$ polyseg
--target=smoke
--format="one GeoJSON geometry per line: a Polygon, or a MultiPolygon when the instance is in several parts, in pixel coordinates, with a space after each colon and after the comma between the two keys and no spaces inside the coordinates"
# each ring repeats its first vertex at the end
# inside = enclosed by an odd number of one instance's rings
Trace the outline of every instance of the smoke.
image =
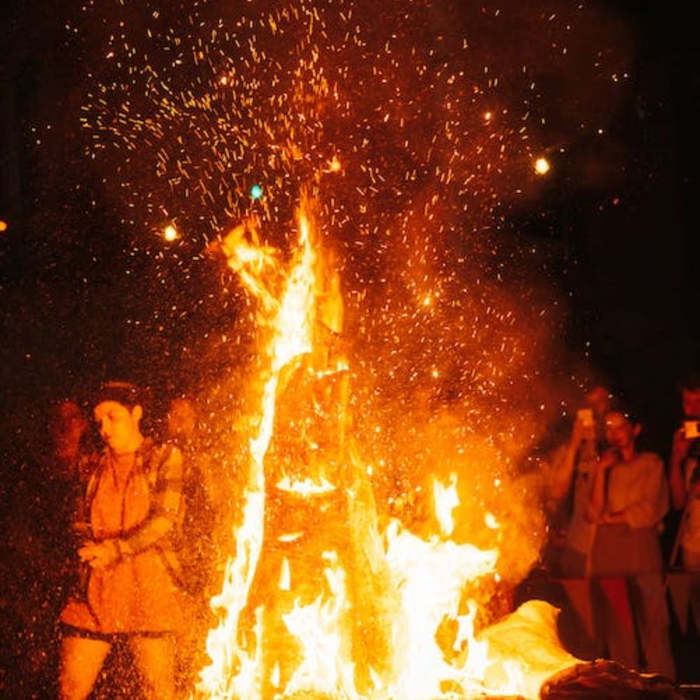
{"type": "MultiPolygon", "coordinates": [[[[513,1],[491,6],[458,3],[298,0],[285,4],[257,1],[240,6],[201,1],[183,13],[149,3],[91,7],[78,27],[101,19],[105,31],[99,60],[93,61],[83,115],[87,151],[126,222],[143,231],[174,219],[192,244],[203,246],[254,212],[267,239],[282,250],[290,247],[292,210],[303,187],[317,200],[323,244],[337,258],[348,314],[345,335],[351,350],[351,402],[360,451],[371,466],[381,508],[418,529],[430,529],[429,478],[457,473],[461,499],[457,537],[501,547],[500,572],[515,581],[535,562],[545,529],[538,507],[538,477],[529,458],[576,389],[561,342],[568,314],[557,289],[555,256],[544,242],[520,236],[512,223],[515,212],[536,208],[545,184],[532,170],[533,158],[545,155],[557,165],[579,140],[606,127],[626,89],[634,37],[603,5],[553,2],[531,6],[513,1]],[[494,516],[499,528],[484,526],[486,512],[494,516]],[[262,187],[261,199],[249,196],[254,185],[262,187]]],[[[250,312],[238,298],[237,335],[250,336],[250,312]]],[[[215,403],[233,392],[217,380],[215,403]]]]}

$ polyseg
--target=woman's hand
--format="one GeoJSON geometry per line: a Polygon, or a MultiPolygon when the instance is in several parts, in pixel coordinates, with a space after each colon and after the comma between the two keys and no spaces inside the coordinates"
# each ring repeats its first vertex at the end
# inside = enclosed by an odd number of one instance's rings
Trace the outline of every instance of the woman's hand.
{"type": "Polygon", "coordinates": [[[671,456],[672,462],[676,462],[680,464],[687,456],[691,444],[691,440],[688,440],[685,435],[685,431],[683,426],[675,431],[672,441],[671,456]]]}
{"type": "Polygon", "coordinates": [[[604,470],[610,469],[620,461],[620,456],[617,450],[609,449],[604,452],[599,461],[599,467],[604,470]]]}
{"type": "Polygon", "coordinates": [[[593,425],[586,425],[580,417],[577,417],[574,422],[573,428],[570,440],[570,444],[571,448],[578,450],[579,447],[584,440],[595,440],[595,429],[593,425]]]}
{"type": "Polygon", "coordinates": [[[622,524],[626,523],[626,519],[623,511],[619,511],[614,513],[604,513],[599,521],[600,524],[622,524]]]}
{"type": "Polygon", "coordinates": [[[78,554],[81,560],[96,569],[104,568],[117,562],[120,558],[120,552],[116,540],[105,540],[100,542],[89,541],[78,549],[78,554]]]}

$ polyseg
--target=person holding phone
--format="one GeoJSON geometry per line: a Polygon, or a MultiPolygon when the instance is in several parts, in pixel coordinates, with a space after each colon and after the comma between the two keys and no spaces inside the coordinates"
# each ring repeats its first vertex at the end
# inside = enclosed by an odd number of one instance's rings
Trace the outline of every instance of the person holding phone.
{"type": "Polygon", "coordinates": [[[698,467],[700,463],[700,373],[696,373],[684,379],[681,391],[684,422],[675,432],[672,441],[669,476],[673,505],[676,509],[684,511],[678,536],[683,554],[683,563],[687,569],[700,570],[700,471],[698,467]]]}
{"type": "Polygon", "coordinates": [[[559,567],[562,575],[567,578],[581,578],[587,575],[590,553],[595,527],[586,516],[592,488],[592,479],[598,459],[602,451],[604,431],[604,416],[610,407],[611,395],[607,387],[597,386],[586,393],[584,406],[578,409],[569,440],[554,452],[549,483],[549,496],[555,504],[567,504],[571,498],[571,509],[567,524],[564,547],[559,558],[559,567]]]}
{"type": "Polygon", "coordinates": [[[700,631],[700,373],[696,372],[683,379],[681,389],[682,405],[684,417],[683,423],[675,432],[672,440],[669,475],[673,505],[675,509],[682,512],[671,557],[670,565],[675,567],[679,548],[682,553],[682,562],[685,569],[693,573],[690,583],[691,610],[694,618],[696,629],[700,631]]]}

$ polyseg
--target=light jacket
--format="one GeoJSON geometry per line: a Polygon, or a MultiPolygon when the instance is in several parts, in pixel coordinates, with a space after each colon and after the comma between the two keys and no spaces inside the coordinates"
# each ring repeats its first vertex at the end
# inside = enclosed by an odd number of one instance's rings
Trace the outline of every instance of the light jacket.
{"type": "Polygon", "coordinates": [[[173,631],[179,627],[182,604],[179,586],[180,566],[173,545],[184,514],[183,492],[183,465],[180,450],[170,445],[157,445],[147,438],[134,455],[133,464],[126,479],[121,483],[117,480],[109,449],[103,452],[87,484],[84,505],[92,540],[97,541],[111,540],[120,556],[113,564],[103,568],[88,568],[82,595],[71,598],[61,614],[61,621],[75,627],[102,633],[150,632],[173,631]]]}

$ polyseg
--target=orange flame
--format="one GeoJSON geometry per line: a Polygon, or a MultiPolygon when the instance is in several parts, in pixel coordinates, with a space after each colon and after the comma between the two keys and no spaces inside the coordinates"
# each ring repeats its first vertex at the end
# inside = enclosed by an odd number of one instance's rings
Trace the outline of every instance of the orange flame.
{"type": "MultiPolygon", "coordinates": [[[[260,644],[252,656],[240,648],[236,642],[240,615],[246,603],[262,546],[265,499],[264,459],[273,430],[276,394],[281,371],[297,357],[312,350],[313,302],[315,285],[314,266],[315,258],[310,239],[310,224],[306,208],[302,206],[297,213],[299,232],[298,246],[278,301],[266,282],[271,272],[278,270],[273,249],[257,246],[257,234],[252,226],[237,227],[224,241],[223,249],[232,268],[237,271],[243,284],[260,302],[266,317],[262,317],[273,331],[265,352],[269,359],[269,375],[264,383],[260,403],[260,419],[257,433],[250,441],[249,479],[244,499],[242,523],[235,534],[236,554],[227,563],[222,591],[210,601],[214,609],[224,611],[218,627],[210,631],[207,641],[207,650],[212,663],[202,670],[197,688],[203,697],[220,698],[239,697],[252,698],[259,695],[260,644]],[[246,230],[254,236],[252,245],[245,240],[246,230]]],[[[260,639],[259,614],[255,638],[260,639]]]]}
{"type": "Polygon", "coordinates": [[[448,537],[452,534],[455,526],[453,515],[453,511],[459,503],[459,498],[457,490],[457,476],[453,471],[450,475],[449,485],[444,485],[436,478],[433,479],[433,494],[435,511],[442,533],[448,537]]]}
{"type": "MultiPolygon", "coordinates": [[[[349,503],[349,528],[364,528],[369,534],[361,542],[366,570],[352,574],[381,580],[375,611],[386,629],[389,648],[386,668],[368,668],[369,681],[358,690],[352,617],[359,612],[352,602],[352,579],[341,563],[343,557],[329,545],[322,555],[325,592],[306,605],[299,597],[281,618],[300,648],[298,665],[283,680],[279,665],[264,669],[263,605],[254,610],[253,641],[244,648],[238,642],[240,616],[247,603],[262,550],[266,499],[265,458],[272,439],[282,372],[302,356],[314,351],[314,325],[317,314],[333,332],[341,322],[342,306],[334,293],[324,300],[317,256],[312,246],[313,226],[309,201],[304,197],[296,215],[299,233],[297,249],[285,270],[276,250],[261,244],[253,221],[235,228],[221,246],[244,286],[259,302],[258,321],[270,330],[264,351],[268,361],[261,377],[257,428],[249,443],[249,470],[241,524],[234,534],[236,551],[227,564],[221,593],[212,599],[212,606],[221,612],[220,624],[208,634],[207,650],[212,662],[200,672],[199,697],[256,699],[263,697],[263,676],[281,697],[307,693],[354,700],[420,700],[480,694],[516,694],[535,699],[544,680],[577,661],[560,648],[554,629],[555,610],[541,601],[529,603],[498,624],[477,634],[474,627],[479,608],[474,600],[462,601],[466,583],[495,572],[499,552],[449,540],[455,528],[454,510],[460,505],[456,473],[451,473],[447,483],[433,479],[433,505],[441,536],[417,537],[392,518],[380,533],[371,487],[364,475],[373,473],[349,447],[344,467],[354,478],[344,490],[324,477],[297,479],[284,475],[273,487],[301,499],[323,499],[342,490],[349,503]],[[438,630],[448,622],[454,633],[448,644],[438,640],[438,630]]],[[[347,370],[344,358],[310,371],[319,382],[347,370]]],[[[289,560],[283,556],[276,590],[293,593],[289,560]]],[[[280,543],[302,543],[303,533],[291,528],[276,539],[280,543]]],[[[498,531],[500,524],[491,513],[484,513],[484,527],[498,531]]],[[[337,278],[330,287],[338,292],[337,278]]],[[[308,396],[293,397],[302,403],[308,396]]]]}

